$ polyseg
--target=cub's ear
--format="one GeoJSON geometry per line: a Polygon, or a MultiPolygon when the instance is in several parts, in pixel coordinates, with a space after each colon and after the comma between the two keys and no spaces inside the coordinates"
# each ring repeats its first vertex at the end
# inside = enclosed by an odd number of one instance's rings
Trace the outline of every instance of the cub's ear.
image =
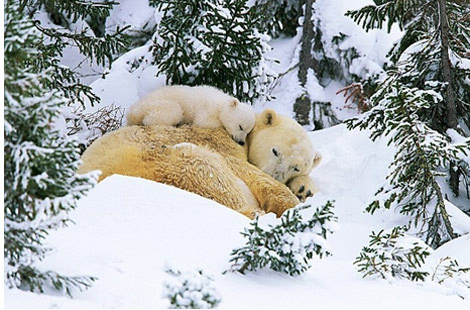
{"type": "Polygon", "coordinates": [[[263,113],[257,115],[256,125],[259,127],[268,127],[277,125],[279,122],[279,117],[274,110],[270,109],[266,109],[266,110],[262,112],[263,113]]]}
{"type": "Polygon", "coordinates": [[[230,107],[234,108],[238,106],[239,102],[238,99],[234,98],[235,99],[232,99],[230,103],[230,107]]]}

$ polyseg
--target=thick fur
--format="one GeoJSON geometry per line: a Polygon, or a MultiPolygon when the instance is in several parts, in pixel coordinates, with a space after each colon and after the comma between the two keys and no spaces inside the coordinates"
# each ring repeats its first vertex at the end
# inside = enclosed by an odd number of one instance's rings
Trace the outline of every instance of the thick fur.
{"type": "Polygon", "coordinates": [[[317,187],[313,180],[307,175],[302,175],[297,177],[296,177],[289,180],[286,185],[290,188],[290,189],[297,197],[300,201],[304,202],[308,197],[312,197],[314,194],[318,192],[318,188],[317,187]]]}
{"type": "MultiPolygon", "coordinates": [[[[248,146],[243,147],[234,142],[226,131],[220,128],[212,129],[190,126],[173,127],[169,126],[155,125],[153,126],[128,126],[107,134],[95,141],[85,152],[82,157],[83,163],[77,173],[83,173],[94,170],[102,170],[101,180],[113,174],[120,174],[140,177],[175,186],[214,200],[251,218],[258,214],[273,212],[279,217],[285,210],[297,205],[300,201],[285,184],[278,181],[248,162],[248,155],[258,151],[258,143],[251,146],[250,142],[257,139],[248,139],[248,146]]],[[[277,117],[274,111],[267,110],[257,118],[257,122],[262,122],[264,126],[256,126],[250,135],[259,131],[278,133],[273,130],[284,122],[295,122],[288,118],[278,118],[279,122],[267,124],[267,118],[277,117]]],[[[272,144],[268,147],[276,147],[285,155],[291,147],[297,149],[296,144],[288,144],[277,141],[275,146],[272,144]]],[[[292,127],[290,132],[284,132],[278,137],[281,142],[287,136],[298,134],[303,130],[301,126],[292,127]]],[[[295,182],[297,187],[302,186],[302,178],[309,178],[305,175],[299,175],[299,182],[295,182]]],[[[300,157],[302,161],[314,161],[314,158],[307,159],[300,157]]],[[[297,177],[293,176],[290,181],[294,181],[297,177]]],[[[273,138],[265,142],[270,144],[273,138]]]]}
{"type": "Polygon", "coordinates": [[[236,142],[244,144],[248,133],[252,130],[255,123],[255,114],[251,106],[240,102],[235,98],[213,87],[207,86],[194,86],[194,87],[180,85],[166,86],[152,92],[130,107],[127,116],[127,125],[169,125],[174,126],[184,124],[192,124],[199,127],[210,128],[225,128],[236,142]]]}
{"type": "Polygon", "coordinates": [[[300,176],[306,176],[318,165],[321,160],[321,154],[315,151],[311,142],[305,131],[298,123],[287,117],[279,115],[271,110],[267,110],[257,116],[256,126],[248,138],[248,143],[250,147],[250,151],[248,157],[249,162],[253,164],[282,183],[286,184],[300,176]]]}

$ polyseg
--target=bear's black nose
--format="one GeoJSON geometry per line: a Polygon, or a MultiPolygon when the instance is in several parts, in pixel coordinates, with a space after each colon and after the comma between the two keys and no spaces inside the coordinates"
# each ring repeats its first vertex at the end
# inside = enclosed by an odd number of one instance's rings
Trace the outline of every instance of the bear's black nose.
{"type": "Polygon", "coordinates": [[[246,145],[244,144],[246,143],[242,141],[238,141],[238,143],[242,146],[246,145]]]}

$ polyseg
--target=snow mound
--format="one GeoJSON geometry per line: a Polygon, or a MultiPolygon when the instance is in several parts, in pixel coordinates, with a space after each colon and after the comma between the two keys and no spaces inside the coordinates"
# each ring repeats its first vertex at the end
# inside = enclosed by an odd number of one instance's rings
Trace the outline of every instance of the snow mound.
{"type": "MultiPolygon", "coordinates": [[[[432,283],[417,284],[405,281],[397,281],[392,284],[382,280],[363,279],[352,263],[364,245],[368,245],[370,231],[406,224],[406,219],[390,210],[378,211],[373,216],[362,211],[388,172],[387,166],[393,157],[393,150],[386,146],[385,141],[371,142],[366,132],[351,132],[341,125],[309,134],[315,147],[324,155],[322,163],[312,173],[321,191],[307,201],[313,205],[322,205],[328,200],[335,200],[334,212],[338,218],[340,229],[330,236],[327,241],[333,256],[312,261],[312,268],[300,276],[294,277],[265,269],[244,275],[236,273],[221,274],[230,267],[229,259],[232,250],[245,244],[241,233],[249,224],[249,219],[215,202],[177,188],[142,179],[115,175],[104,180],[85,198],[79,201],[79,208],[70,215],[76,224],[64,229],[52,232],[47,240],[49,245],[55,249],[39,266],[43,270],[52,269],[64,275],[91,275],[99,278],[89,290],[76,294],[74,299],[59,296],[41,295],[5,288],[5,308],[165,308],[169,302],[162,297],[163,283],[168,277],[164,269],[169,264],[179,270],[203,270],[214,277],[214,286],[222,297],[220,308],[391,308],[395,307],[418,308],[468,308],[468,301],[432,283]]],[[[437,259],[444,255],[454,255],[464,267],[470,260],[470,253],[463,243],[468,243],[468,235],[445,244],[446,249],[432,254],[437,259]]],[[[470,220],[454,207],[452,214],[459,219],[459,227],[470,227],[470,220]]],[[[273,223],[277,220],[268,213],[266,220],[273,223]]]]}

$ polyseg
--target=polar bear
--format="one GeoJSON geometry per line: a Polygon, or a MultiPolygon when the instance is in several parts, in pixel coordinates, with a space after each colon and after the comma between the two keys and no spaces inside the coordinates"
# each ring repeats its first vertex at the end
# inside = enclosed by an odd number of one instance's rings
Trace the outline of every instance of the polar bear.
{"type": "Polygon", "coordinates": [[[266,118],[266,114],[258,115],[256,125],[252,132],[248,137],[248,145],[251,147],[248,155],[248,161],[259,168],[264,172],[270,175],[280,182],[288,185],[291,190],[303,201],[318,191],[315,184],[308,178],[303,178],[300,176],[308,176],[311,171],[319,164],[322,158],[321,154],[315,150],[309,138],[304,130],[299,130],[300,125],[291,119],[285,116],[278,115],[274,113],[268,113],[266,118]],[[261,130],[264,128],[269,128],[269,130],[261,130]]]}
{"type": "Polygon", "coordinates": [[[134,104],[130,106],[127,115],[127,125],[169,125],[174,126],[184,124],[192,124],[199,127],[210,128],[225,128],[235,141],[242,145],[245,144],[247,134],[252,130],[255,123],[255,114],[251,106],[240,102],[235,98],[227,94],[216,88],[209,86],[194,86],[175,85],[163,87],[152,92],[134,104]]]}
{"type": "Polygon", "coordinates": [[[247,144],[243,147],[233,141],[227,131],[221,128],[205,128],[187,125],[177,127],[161,125],[145,126],[126,126],[106,134],[93,142],[82,156],[82,163],[77,173],[84,173],[94,170],[102,170],[99,181],[113,174],[120,174],[145,178],[177,187],[216,201],[251,218],[258,214],[272,212],[279,216],[286,210],[300,203],[297,193],[287,187],[285,183],[292,183],[296,191],[302,188],[302,193],[315,192],[314,182],[308,175],[321,156],[315,152],[303,128],[290,118],[279,116],[272,110],[267,110],[256,116],[256,123],[252,132],[248,135],[247,144]],[[287,154],[300,149],[308,150],[303,156],[299,155],[287,159],[287,154]],[[281,171],[271,162],[280,163],[281,168],[288,171],[281,171]],[[247,160],[251,157],[258,162],[254,165],[247,160]],[[283,156],[280,162],[273,149],[283,156]],[[269,164],[266,167],[261,159],[262,155],[269,164]],[[257,166],[266,169],[267,173],[263,172],[257,166]],[[269,174],[274,172],[277,180],[269,174]],[[296,140],[291,137],[302,137],[296,140]]]}

